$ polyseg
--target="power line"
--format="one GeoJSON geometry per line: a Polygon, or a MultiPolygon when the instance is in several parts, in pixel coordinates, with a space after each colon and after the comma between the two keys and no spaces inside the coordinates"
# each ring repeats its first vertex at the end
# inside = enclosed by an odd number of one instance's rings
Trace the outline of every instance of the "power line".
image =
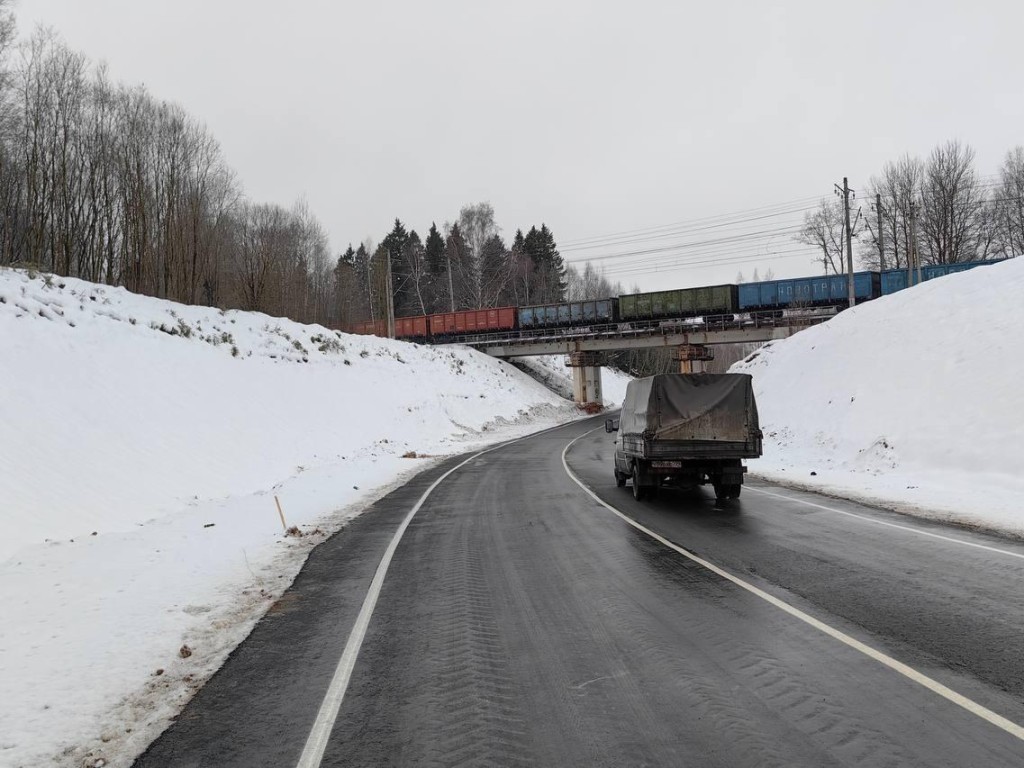
{"type": "Polygon", "coordinates": [[[766,262],[773,262],[792,258],[796,255],[802,254],[808,256],[809,260],[813,261],[813,253],[805,249],[791,249],[768,255],[742,255],[724,258],[718,257],[707,259],[689,259],[682,262],[659,265],[651,267],[623,268],[613,268],[603,272],[603,276],[620,278],[624,276],[662,272],[667,272],[682,268],[688,268],[704,266],[738,265],[750,263],[759,264],[766,262]]]}
{"type": "Polygon", "coordinates": [[[597,240],[613,239],[628,235],[641,234],[678,227],[686,227],[692,225],[698,225],[722,219],[737,217],[742,220],[747,214],[754,214],[774,209],[812,202],[818,199],[817,197],[805,198],[728,213],[681,221],[673,223],[617,232],[565,241],[564,245],[567,249],[597,240]]]}
{"type": "MultiPolygon", "coordinates": [[[[826,196],[815,196],[723,214],[567,241],[561,250],[567,253],[627,247],[616,252],[565,259],[568,264],[607,262],[601,272],[611,277],[667,271],[697,266],[742,264],[793,258],[799,253],[814,261],[818,260],[817,247],[809,245],[783,250],[772,250],[771,245],[776,238],[788,235],[792,243],[805,225],[807,213],[829,203],[826,196]],[[792,223],[770,228],[751,229],[763,221],[805,214],[792,223]],[[720,236],[692,240],[692,236],[724,229],[720,236]],[[658,244],[671,238],[686,238],[681,242],[658,244]]],[[[1004,185],[1000,173],[976,178],[974,188],[982,193],[979,204],[1021,201],[1020,197],[989,196],[1004,185]]],[[[871,197],[891,204],[903,196],[872,190],[871,197]]],[[[922,190],[918,184],[914,196],[919,198],[922,190]]]]}
{"type": "Polygon", "coordinates": [[[737,243],[753,238],[763,238],[769,235],[791,234],[799,231],[802,226],[788,226],[731,235],[718,238],[692,241],[642,249],[571,260],[566,260],[572,263],[602,261],[650,255],[661,253],[681,251],[690,248],[702,247],[712,245],[737,243]]]}
{"type": "Polygon", "coordinates": [[[646,235],[641,237],[618,239],[584,245],[562,247],[562,252],[571,252],[618,245],[645,242],[701,232],[726,227],[734,227],[782,216],[814,210],[814,206],[789,209],[740,220],[730,221],[689,228],[669,230],[663,233],[646,235]]]}

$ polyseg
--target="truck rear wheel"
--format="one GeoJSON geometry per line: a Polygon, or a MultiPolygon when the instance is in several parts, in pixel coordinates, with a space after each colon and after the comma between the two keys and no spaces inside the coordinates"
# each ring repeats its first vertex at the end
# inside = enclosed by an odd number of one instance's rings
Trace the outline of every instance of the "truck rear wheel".
{"type": "Polygon", "coordinates": [[[617,487],[624,487],[626,483],[627,476],[617,470],[615,470],[614,474],[617,487]]]}
{"type": "Polygon", "coordinates": [[[647,489],[640,483],[640,474],[638,466],[634,465],[632,479],[632,492],[635,500],[640,501],[645,498],[647,489]]]}
{"type": "Polygon", "coordinates": [[[715,495],[717,500],[725,500],[739,498],[742,486],[739,484],[726,484],[717,483],[713,484],[715,495]]]}

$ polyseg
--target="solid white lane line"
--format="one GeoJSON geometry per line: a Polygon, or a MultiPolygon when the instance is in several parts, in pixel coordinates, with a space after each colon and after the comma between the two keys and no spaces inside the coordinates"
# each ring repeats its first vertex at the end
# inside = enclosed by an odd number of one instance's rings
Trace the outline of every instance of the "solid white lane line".
{"type": "Polygon", "coordinates": [[[786,495],[772,492],[748,485],[747,490],[827,511],[883,526],[894,528],[923,536],[1021,559],[1024,559],[1024,553],[1015,552],[934,533],[907,526],[876,519],[863,515],[812,502],[786,495]]]}
{"type": "Polygon", "coordinates": [[[403,535],[413,518],[433,491],[447,478],[459,469],[485,454],[575,423],[571,422],[493,446],[472,455],[436,479],[421,496],[403,520],[391,540],[377,568],[368,591],[335,670],[330,684],[297,764],[297,768],[319,768],[348,685],[362,644],[392,559],[403,535]]]}
{"type": "Polygon", "coordinates": [[[884,665],[1024,742],[1024,727],[994,712],[901,662],[832,627],[746,581],[684,549],[644,526],[606,502],[580,480],[578,476],[569,468],[566,457],[569,450],[577,441],[595,431],[591,430],[569,442],[562,453],[563,467],[570,478],[594,500],[630,525],[686,558],[698,564],[805,623],[884,665]]]}

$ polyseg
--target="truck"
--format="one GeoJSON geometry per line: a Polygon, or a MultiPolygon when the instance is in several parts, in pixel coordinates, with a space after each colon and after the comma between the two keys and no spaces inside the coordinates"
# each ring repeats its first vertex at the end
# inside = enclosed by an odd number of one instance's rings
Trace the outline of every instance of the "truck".
{"type": "Polygon", "coordinates": [[[661,486],[690,487],[711,483],[718,500],[738,499],[746,470],[743,459],[759,458],[762,454],[762,436],[750,374],[663,374],[634,380],[628,383],[619,419],[605,420],[606,432],[616,432],[614,474],[617,486],[622,487],[631,479],[633,496],[639,501],[654,493],[661,486]]]}

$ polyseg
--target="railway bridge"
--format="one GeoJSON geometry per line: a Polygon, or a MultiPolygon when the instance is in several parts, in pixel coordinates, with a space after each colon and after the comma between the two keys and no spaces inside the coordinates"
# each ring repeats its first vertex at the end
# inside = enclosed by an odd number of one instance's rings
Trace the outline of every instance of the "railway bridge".
{"type": "Polygon", "coordinates": [[[456,340],[458,344],[470,346],[494,357],[505,359],[528,356],[565,355],[573,374],[574,400],[581,405],[602,402],[601,367],[606,364],[608,352],[638,349],[671,348],[682,373],[702,372],[704,362],[714,358],[713,346],[742,343],[762,343],[785,338],[807,327],[828,320],[833,314],[814,314],[784,317],[771,313],[759,315],[709,317],[644,323],[627,323],[462,336],[456,340]]]}

